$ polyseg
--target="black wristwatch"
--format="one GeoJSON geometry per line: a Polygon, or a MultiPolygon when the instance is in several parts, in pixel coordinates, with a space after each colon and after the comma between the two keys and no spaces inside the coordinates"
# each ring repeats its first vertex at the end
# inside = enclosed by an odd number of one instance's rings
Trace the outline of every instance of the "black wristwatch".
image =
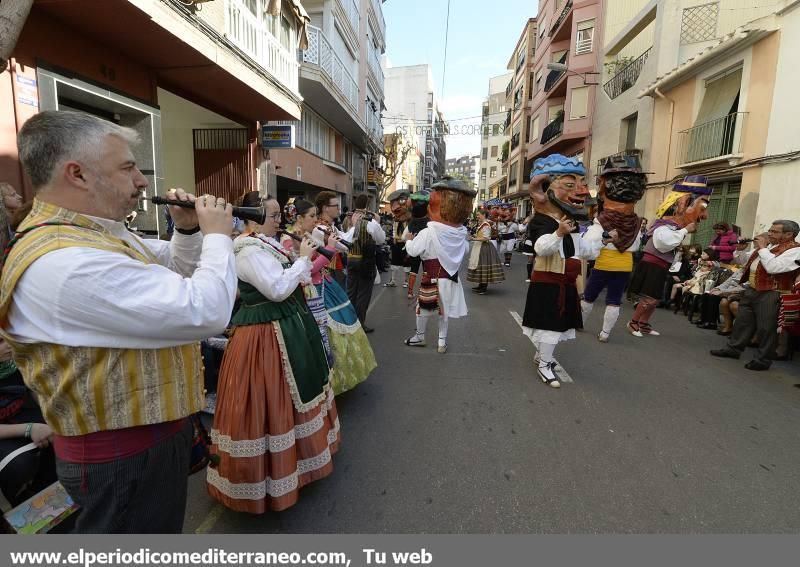
{"type": "Polygon", "coordinates": [[[200,229],[199,225],[189,229],[185,229],[177,228],[176,226],[176,231],[181,234],[184,235],[192,235],[197,233],[201,230],[200,229]]]}

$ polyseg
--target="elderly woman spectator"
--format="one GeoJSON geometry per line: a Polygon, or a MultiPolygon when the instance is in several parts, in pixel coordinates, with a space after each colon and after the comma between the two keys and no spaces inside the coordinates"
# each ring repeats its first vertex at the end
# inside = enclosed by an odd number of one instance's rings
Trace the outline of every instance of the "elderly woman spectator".
{"type": "Polygon", "coordinates": [[[716,236],[709,246],[712,250],[716,251],[719,257],[719,262],[723,264],[728,264],[732,263],[734,252],[736,248],[738,237],[728,224],[723,221],[714,225],[713,228],[716,236]]]}

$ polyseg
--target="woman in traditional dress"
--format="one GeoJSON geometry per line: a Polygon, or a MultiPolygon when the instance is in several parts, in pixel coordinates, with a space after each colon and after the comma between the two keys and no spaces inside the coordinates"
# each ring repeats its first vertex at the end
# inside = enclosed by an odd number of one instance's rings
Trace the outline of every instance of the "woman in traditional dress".
{"type": "MultiPolygon", "coordinates": [[[[220,456],[220,464],[208,468],[208,490],[212,496],[231,509],[254,513],[283,510],[297,503],[299,488],[332,473],[332,456],[340,444],[339,423],[332,390],[329,384],[330,371],[319,329],[304,300],[301,284],[311,281],[312,258],[316,246],[306,238],[299,248],[297,260],[293,264],[285,250],[275,238],[281,218],[279,203],[268,197],[263,203],[267,213],[264,226],[248,222],[245,233],[233,241],[242,306],[232,320],[234,329],[224,355],[219,380],[217,405],[212,432],[212,452],[220,456]]],[[[261,202],[257,192],[249,192],[243,200],[242,206],[258,206],[261,202]]]]}
{"type": "Polygon", "coordinates": [[[474,241],[470,255],[466,281],[479,284],[471,289],[480,295],[486,294],[489,283],[499,283],[505,281],[505,274],[495,244],[492,239],[492,226],[484,209],[477,209],[478,227],[474,236],[474,241]]]}
{"type": "MultiPolygon", "coordinates": [[[[323,298],[325,310],[327,311],[327,334],[332,345],[334,365],[331,383],[336,395],[349,390],[365,380],[377,364],[372,348],[358,319],[356,311],[343,288],[335,281],[330,273],[328,260],[315,258],[311,276],[317,295],[323,298]]],[[[297,235],[310,238],[312,232],[320,226],[316,208],[309,201],[299,200],[295,202],[297,217],[294,227],[297,235]]],[[[331,233],[327,237],[326,248],[333,253],[342,246],[337,235],[331,233]]],[[[290,239],[284,245],[291,243],[293,253],[298,251],[297,243],[290,239]]],[[[314,296],[307,294],[307,298],[314,296]]]]}

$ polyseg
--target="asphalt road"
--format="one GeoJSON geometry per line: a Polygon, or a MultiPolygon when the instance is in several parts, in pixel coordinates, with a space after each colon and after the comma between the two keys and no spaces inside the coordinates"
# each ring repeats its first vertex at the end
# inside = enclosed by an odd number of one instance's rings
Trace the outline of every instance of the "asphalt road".
{"type": "Polygon", "coordinates": [[[380,366],[363,385],[337,399],[343,439],[332,476],[302,489],[300,503],[285,512],[254,516],[231,512],[207,496],[203,473],[191,477],[185,531],[204,533],[795,533],[800,532],[800,387],[800,361],[775,363],[769,372],[755,373],[742,368],[745,362],[711,358],[707,351],[724,343],[714,332],[697,329],[682,317],[660,309],[652,321],[663,336],[636,338],[625,333],[623,325],[632,308],[627,305],[609,344],[599,344],[595,337],[603,318],[600,304],[577,339],[559,347],[555,355],[573,380],[557,390],[546,387],[534,374],[533,348],[510,313],[525,309],[524,258],[516,256],[505,283],[490,287],[490,293],[479,297],[467,291],[470,317],[451,321],[448,354],[435,352],[435,322],[430,322],[427,348],[408,348],[401,341],[413,331],[413,311],[402,288],[376,288],[367,323],[377,329],[370,337],[380,366]]]}

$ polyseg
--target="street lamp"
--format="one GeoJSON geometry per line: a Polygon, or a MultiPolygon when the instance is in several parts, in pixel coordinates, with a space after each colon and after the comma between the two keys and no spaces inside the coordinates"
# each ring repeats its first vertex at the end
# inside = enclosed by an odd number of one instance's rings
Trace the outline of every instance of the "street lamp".
{"type": "Polygon", "coordinates": [[[570,70],[566,64],[562,63],[555,62],[551,62],[546,65],[547,70],[562,72],[582,77],[585,85],[599,85],[599,82],[587,82],[587,75],[600,75],[596,72],[589,72],[581,73],[570,70]]]}

